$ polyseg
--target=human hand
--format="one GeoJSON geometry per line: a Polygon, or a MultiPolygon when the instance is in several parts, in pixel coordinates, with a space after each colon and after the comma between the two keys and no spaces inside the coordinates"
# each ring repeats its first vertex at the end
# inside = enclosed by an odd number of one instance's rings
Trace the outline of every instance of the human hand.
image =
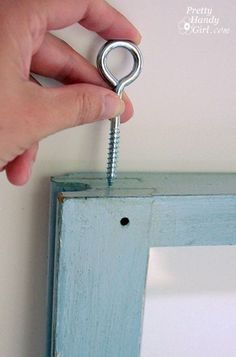
{"type": "Polygon", "coordinates": [[[100,77],[97,70],[68,45],[51,34],[47,31],[63,28],[77,22],[86,28],[97,33],[105,39],[127,39],[137,43],[140,43],[140,35],[133,25],[118,12],[103,0],[5,0],[0,3],[0,77],[2,90],[0,98],[0,170],[6,172],[9,181],[16,185],[24,185],[30,178],[32,165],[35,160],[40,140],[52,134],[67,128],[104,119],[110,118],[122,113],[122,121],[128,120],[132,115],[132,104],[126,96],[125,103],[115,94],[108,87],[100,77]],[[43,88],[29,80],[30,71],[59,80],[66,85],[59,88],[43,88]]]}

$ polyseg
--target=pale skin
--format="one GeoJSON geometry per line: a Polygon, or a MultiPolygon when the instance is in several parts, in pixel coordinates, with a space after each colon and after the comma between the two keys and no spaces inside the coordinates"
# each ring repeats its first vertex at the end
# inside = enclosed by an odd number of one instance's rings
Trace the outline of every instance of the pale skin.
{"type": "Polygon", "coordinates": [[[36,158],[39,142],[46,137],[64,129],[113,117],[122,113],[122,122],[126,121],[132,116],[133,110],[130,100],[126,97],[123,101],[106,85],[94,67],[64,42],[52,35],[47,31],[63,28],[77,22],[89,30],[96,32],[105,39],[125,39],[130,40],[138,44],[141,39],[139,32],[125,17],[103,0],[1,0],[0,5],[0,79],[1,83],[0,110],[0,170],[5,171],[8,179],[13,185],[24,185],[30,178],[32,166],[36,158]],[[65,85],[59,88],[44,88],[30,80],[30,71],[62,81],[65,85]]]}

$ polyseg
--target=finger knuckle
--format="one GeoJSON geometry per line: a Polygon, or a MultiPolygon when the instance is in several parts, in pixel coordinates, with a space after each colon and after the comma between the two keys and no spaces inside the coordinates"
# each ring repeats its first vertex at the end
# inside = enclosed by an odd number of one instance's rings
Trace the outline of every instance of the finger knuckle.
{"type": "Polygon", "coordinates": [[[77,95],[77,99],[76,97],[78,111],[77,124],[82,125],[86,123],[90,122],[99,117],[99,116],[101,109],[101,104],[87,92],[83,92],[82,94],[77,95]]]}

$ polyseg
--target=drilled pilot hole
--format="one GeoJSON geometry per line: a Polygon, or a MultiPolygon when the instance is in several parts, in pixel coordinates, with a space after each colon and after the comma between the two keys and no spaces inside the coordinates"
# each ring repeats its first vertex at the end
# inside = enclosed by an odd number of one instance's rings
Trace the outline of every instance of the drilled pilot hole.
{"type": "Polygon", "coordinates": [[[120,220],[120,224],[123,226],[126,226],[130,223],[129,218],[125,217],[124,217],[120,220]]]}

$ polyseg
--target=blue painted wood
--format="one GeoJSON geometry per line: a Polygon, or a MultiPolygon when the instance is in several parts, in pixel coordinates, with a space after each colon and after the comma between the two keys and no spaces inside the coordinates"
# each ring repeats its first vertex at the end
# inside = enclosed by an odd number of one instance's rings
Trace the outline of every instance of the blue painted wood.
{"type": "Polygon", "coordinates": [[[57,306],[55,313],[55,320],[56,339],[55,351],[62,356],[79,356],[79,350],[81,356],[92,356],[102,357],[109,356],[137,356],[139,352],[139,343],[142,317],[143,297],[145,285],[148,253],[148,245],[145,236],[150,217],[150,206],[148,202],[137,203],[137,199],[103,199],[77,200],[65,198],[60,211],[61,218],[60,227],[60,245],[57,250],[57,279],[58,283],[57,306]],[[120,220],[124,215],[130,218],[130,226],[121,226],[120,220]],[[143,218],[139,222],[133,223],[137,215],[143,218]]]}
{"type": "Polygon", "coordinates": [[[202,246],[231,245],[236,244],[236,195],[211,195],[209,196],[190,196],[158,197],[153,201],[152,222],[150,228],[150,246],[157,247],[192,246],[202,246]]]}
{"type": "Polygon", "coordinates": [[[123,173],[110,191],[106,186],[106,181],[102,174],[72,174],[52,179],[52,197],[49,272],[49,327],[47,356],[74,357],[121,357],[139,356],[142,324],[143,307],[149,248],[155,246],[236,245],[236,175],[230,174],[155,174],[141,173],[129,174],[123,173]],[[119,224],[122,217],[129,217],[129,223],[126,227],[119,224]]]}
{"type": "MultiPolygon", "coordinates": [[[[51,356],[53,330],[52,326],[53,302],[54,278],[54,269],[55,261],[54,263],[55,253],[56,238],[57,208],[57,203],[58,197],[62,193],[73,190],[77,192],[86,190],[87,186],[77,181],[77,183],[73,182],[61,182],[60,177],[59,178],[60,183],[55,179],[52,178],[51,183],[50,211],[49,233],[48,248],[48,278],[47,301],[47,324],[46,328],[47,332],[46,343],[46,356],[51,356]]],[[[57,288],[55,285],[55,290],[57,288]]]]}

